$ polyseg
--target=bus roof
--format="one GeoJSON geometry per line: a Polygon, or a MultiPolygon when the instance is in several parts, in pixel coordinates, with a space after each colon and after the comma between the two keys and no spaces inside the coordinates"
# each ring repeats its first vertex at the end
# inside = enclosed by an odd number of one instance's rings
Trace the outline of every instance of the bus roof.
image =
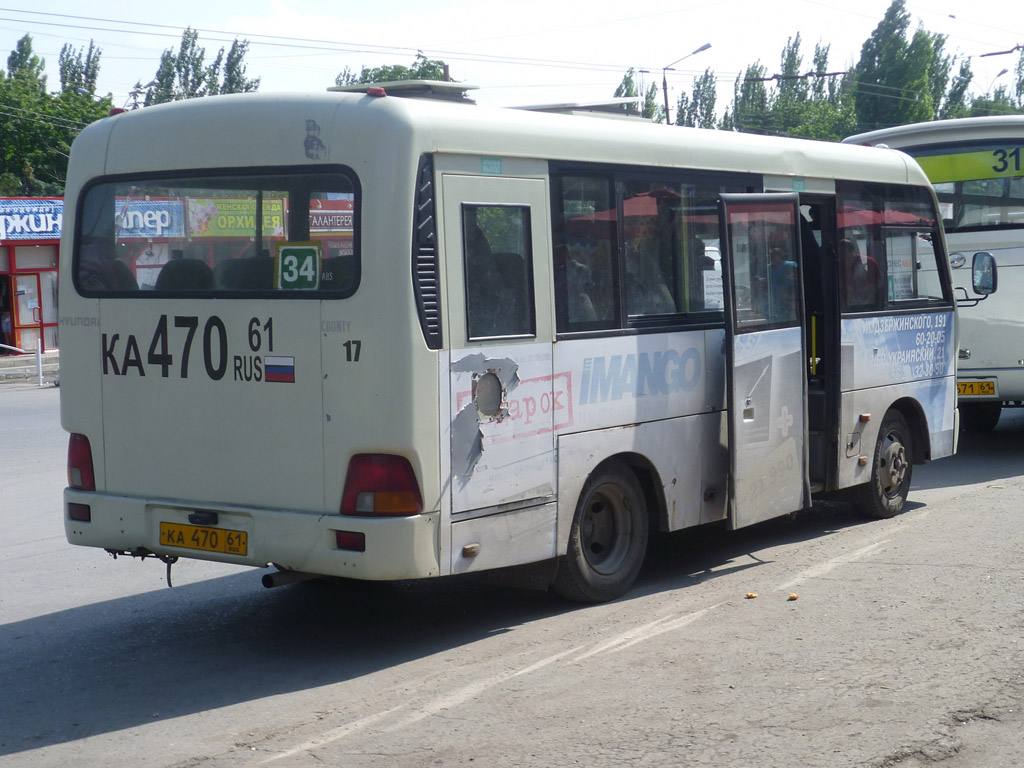
{"type": "Polygon", "coordinates": [[[844,143],[872,146],[883,144],[893,147],[918,146],[959,141],[968,141],[1014,137],[1024,138],[1024,115],[1004,115],[996,116],[962,118],[918,123],[899,126],[862,133],[845,138],[844,143]]]}
{"type": "Polygon", "coordinates": [[[660,125],[644,121],[584,120],[574,116],[373,95],[333,92],[306,95],[253,93],[210,97],[159,105],[116,115],[88,126],[75,143],[91,150],[75,175],[87,176],[210,167],[251,167],[255,156],[265,165],[309,164],[310,160],[351,163],[350,152],[365,162],[384,146],[420,154],[428,152],[656,167],[738,171],[794,178],[869,179],[882,182],[927,184],[927,179],[914,162],[901,153],[836,143],[660,125]],[[314,135],[326,150],[314,157],[302,143],[314,135]]]}

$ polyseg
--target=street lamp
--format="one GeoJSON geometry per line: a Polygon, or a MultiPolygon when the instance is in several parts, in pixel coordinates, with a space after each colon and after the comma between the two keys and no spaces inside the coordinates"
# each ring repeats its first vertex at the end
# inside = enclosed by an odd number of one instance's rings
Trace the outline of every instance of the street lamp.
{"type": "Polygon", "coordinates": [[[154,79],[143,86],[138,80],[136,85],[128,94],[123,108],[127,108],[129,100],[133,103],[132,109],[138,109],[138,98],[146,92],[146,90],[155,86],[159,85],[158,80],[154,79]]]}
{"type": "Polygon", "coordinates": [[[663,68],[663,89],[665,104],[665,118],[667,126],[671,124],[669,117],[669,103],[667,83],[667,71],[673,68],[677,64],[692,56],[709,49],[712,47],[710,43],[706,43],[693,51],[668,65],[663,68]]]}
{"type": "Polygon", "coordinates": [[[991,96],[995,81],[1010,71],[1006,68],[1003,68],[992,80],[986,95],[987,99],[991,96]]]}

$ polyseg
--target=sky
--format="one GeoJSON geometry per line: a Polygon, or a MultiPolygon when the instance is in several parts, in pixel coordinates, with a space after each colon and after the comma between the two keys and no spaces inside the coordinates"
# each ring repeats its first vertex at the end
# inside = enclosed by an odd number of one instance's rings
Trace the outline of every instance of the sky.
{"type": "MultiPolygon", "coordinates": [[[[711,69],[718,79],[718,115],[731,103],[734,83],[750,63],[761,62],[770,75],[779,72],[782,49],[799,32],[805,72],[811,70],[814,47],[819,43],[830,45],[829,71],[844,71],[856,63],[862,45],[884,16],[891,0],[649,0],[640,4],[591,0],[585,3],[548,0],[484,3],[479,0],[377,0],[373,2],[286,0],[179,0],[173,3],[128,3],[121,0],[0,2],[0,67],[6,68],[6,57],[23,35],[31,34],[35,53],[45,59],[49,90],[59,90],[58,54],[65,43],[84,51],[93,40],[102,50],[97,94],[112,94],[115,107],[128,104],[134,84],[152,81],[164,50],[178,47],[185,27],[196,29],[208,63],[236,38],[249,41],[247,77],[261,79],[260,92],[322,92],[346,66],[357,73],[361,67],[412,63],[417,51],[449,62],[453,79],[479,87],[472,95],[481,104],[508,106],[590,101],[611,98],[628,67],[636,68],[645,85],[661,83],[666,76],[673,115],[680,91],[691,91],[694,78],[711,69]],[[710,49],[687,56],[708,42],[710,49]]],[[[1007,0],[907,0],[913,27],[947,35],[946,54],[971,57],[974,96],[984,94],[1001,84],[1010,85],[1019,53],[981,57],[1024,43],[1024,3],[1007,0]]]]}

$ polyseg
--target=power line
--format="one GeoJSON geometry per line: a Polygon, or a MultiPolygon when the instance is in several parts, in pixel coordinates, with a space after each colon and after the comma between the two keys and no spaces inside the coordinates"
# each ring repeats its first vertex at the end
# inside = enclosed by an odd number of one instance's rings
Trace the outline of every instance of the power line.
{"type": "MultiPolygon", "coordinates": [[[[484,54],[474,54],[436,49],[381,45],[343,41],[337,41],[237,32],[204,28],[191,28],[198,32],[213,35],[229,35],[236,39],[243,36],[249,44],[315,51],[413,56],[428,51],[431,55],[457,61],[473,61],[482,63],[509,64],[617,72],[626,70],[630,65],[620,64],[570,61],[484,54]]],[[[180,38],[180,28],[170,25],[136,22],[35,11],[26,11],[0,7],[0,12],[12,12],[99,23],[176,30],[176,33],[126,29],[55,22],[33,21],[29,23],[46,26],[118,33],[127,33],[158,37],[180,38]]],[[[26,23],[24,19],[0,18],[3,22],[26,23]]],[[[211,39],[215,42],[231,42],[223,37],[211,39]]]]}
{"type": "Polygon", "coordinates": [[[89,122],[78,121],[32,110],[26,110],[7,104],[0,104],[0,111],[9,116],[19,119],[47,123],[60,128],[66,128],[80,131],[89,125],[89,122]]]}

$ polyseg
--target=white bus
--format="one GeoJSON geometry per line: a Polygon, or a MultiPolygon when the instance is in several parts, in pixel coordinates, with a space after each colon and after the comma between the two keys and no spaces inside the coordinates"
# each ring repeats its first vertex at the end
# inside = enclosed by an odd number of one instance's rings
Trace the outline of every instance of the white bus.
{"type": "Polygon", "coordinates": [[[956,448],[955,307],[934,194],[919,167],[895,151],[400,98],[374,87],[369,92],[211,97],[128,112],[91,124],[76,140],[69,169],[61,282],[62,424],[71,434],[64,511],[67,540],[117,555],[196,558],[278,569],[267,585],[310,574],[373,580],[416,579],[535,564],[568,599],[599,602],[625,593],[641,568],[649,533],[724,521],[733,529],[806,508],[814,495],[849,489],[869,517],[890,517],[903,509],[914,463],[950,455],[956,448]],[[840,249],[857,263],[839,267],[840,249]]]}
{"type": "Polygon", "coordinates": [[[913,156],[931,180],[938,197],[953,270],[954,284],[961,297],[959,361],[957,376],[960,414],[965,431],[985,432],[995,428],[1003,408],[1024,406],[1024,353],[1019,331],[1024,311],[1018,303],[1024,284],[1024,172],[1021,155],[1024,150],[1024,115],[957,119],[902,126],[853,136],[845,142],[895,147],[913,156]],[[996,270],[1004,289],[997,295],[989,295],[996,285],[988,275],[996,270]],[[991,266],[975,263],[977,254],[991,254],[991,266]]]}

